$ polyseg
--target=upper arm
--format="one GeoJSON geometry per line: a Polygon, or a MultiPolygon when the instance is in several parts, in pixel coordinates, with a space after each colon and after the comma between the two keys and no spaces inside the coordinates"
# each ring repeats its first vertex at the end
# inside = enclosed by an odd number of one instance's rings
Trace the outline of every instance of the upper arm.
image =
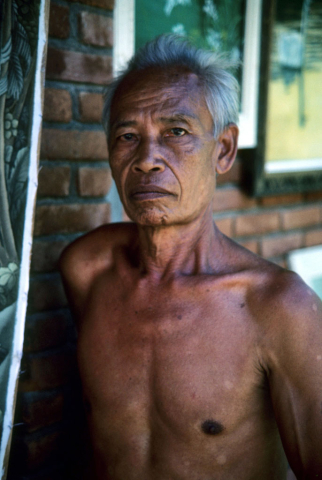
{"type": "Polygon", "coordinates": [[[80,250],[81,246],[72,244],[64,250],[60,259],[59,265],[64,287],[69,304],[76,320],[80,319],[83,312],[87,294],[89,290],[89,285],[83,272],[83,265],[81,252],[80,250]]]}
{"type": "Polygon", "coordinates": [[[322,304],[318,297],[296,276],[289,274],[291,280],[287,286],[282,286],[281,292],[276,295],[274,305],[270,299],[272,321],[268,322],[268,326],[264,336],[264,364],[267,372],[274,411],[283,444],[288,460],[298,479],[315,479],[318,474],[322,479],[322,304]]]}
{"type": "Polygon", "coordinates": [[[75,241],[65,249],[60,259],[60,269],[67,297],[72,310],[77,320],[81,320],[91,291],[100,275],[108,272],[115,263],[116,252],[121,251],[133,242],[133,236],[136,232],[134,225],[120,223],[101,226],[75,241]]]}
{"type": "Polygon", "coordinates": [[[105,225],[95,230],[76,240],[65,249],[60,259],[59,265],[64,286],[71,309],[77,321],[80,321],[83,315],[90,292],[96,278],[103,272],[108,270],[112,263],[112,252],[117,230],[116,226],[105,225]]]}

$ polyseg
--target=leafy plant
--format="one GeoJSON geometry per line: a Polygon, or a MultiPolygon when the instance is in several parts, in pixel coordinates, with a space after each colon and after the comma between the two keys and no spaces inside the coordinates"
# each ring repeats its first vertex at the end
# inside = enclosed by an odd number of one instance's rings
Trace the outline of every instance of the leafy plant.
{"type": "Polygon", "coordinates": [[[9,64],[8,75],[8,84],[7,97],[9,100],[12,96],[13,100],[18,100],[22,92],[24,82],[24,78],[30,67],[31,57],[31,52],[27,34],[24,27],[17,20],[17,8],[14,3],[14,25],[15,27],[12,33],[13,37],[12,42],[12,51],[9,64]]]}
{"type": "Polygon", "coordinates": [[[203,10],[206,14],[207,21],[205,22],[204,33],[208,42],[209,46],[221,51],[234,55],[239,46],[240,28],[242,17],[239,12],[241,6],[242,0],[205,0],[203,10]]]}
{"type": "Polygon", "coordinates": [[[193,43],[199,47],[212,50],[226,55],[234,60],[239,60],[241,47],[241,33],[243,16],[241,13],[244,0],[194,0],[194,6],[190,0],[166,0],[164,11],[167,16],[171,16],[172,10],[178,6],[189,8],[198,6],[199,10],[202,14],[200,20],[201,24],[194,28],[187,29],[183,23],[177,23],[172,28],[172,32],[189,36],[193,43]]]}
{"type": "Polygon", "coordinates": [[[0,267],[0,310],[1,310],[15,301],[17,292],[18,279],[19,269],[18,265],[12,262],[13,263],[9,263],[8,267],[0,267]]]}
{"type": "Polygon", "coordinates": [[[37,25],[39,6],[39,0],[1,0],[0,5],[1,29],[0,34],[0,311],[14,302],[16,298],[19,259],[22,239],[29,163],[29,145],[28,141],[30,128],[29,113],[32,103],[32,95],[30,89],[36,58],[37,25]]]}
{"type": "MultiPolygon", "coordinates": [[[[22,239],[23,231],[23,221],[22,221],[24,214],[25,202],[28,178],[28,167],[29,149],[28,147],[24,147],[17,152],[14,164],[10,172],[11,174],[8,180],[8,191],[10,210],[10,215],[12,222],[16,239],[22,239]]],[[[16,243],[20,246],[20,242],[16,243]]]]}

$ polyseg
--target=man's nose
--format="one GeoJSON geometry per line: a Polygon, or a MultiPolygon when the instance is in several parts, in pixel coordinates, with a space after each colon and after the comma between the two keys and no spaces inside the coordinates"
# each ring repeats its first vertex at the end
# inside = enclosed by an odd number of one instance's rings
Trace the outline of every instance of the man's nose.
{"type": "Polygon", "coordinates": [[[150,139],[148,140],[141,141],[140,147],[136,153],[137,157],[132,165],[132,170],[137,173],[161,172],[164,171],[165,167],[163,156],[161,150],[161,146],[155,140],[150,139]]]}

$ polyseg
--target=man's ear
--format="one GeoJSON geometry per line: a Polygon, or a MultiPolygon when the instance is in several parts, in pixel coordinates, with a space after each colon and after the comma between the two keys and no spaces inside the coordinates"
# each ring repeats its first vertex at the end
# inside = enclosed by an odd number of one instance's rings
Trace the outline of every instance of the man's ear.
{"type": "Polygon", "coordinates": [[[232,166],[236,156],[237,152],[238,138],[239,131],[238,126],[232,123],[228,125],[225,129],[219,136],[217,140],[217,143],[219,150],[216,167],[216,173],[221,174],[226,173],[232,166]]]}

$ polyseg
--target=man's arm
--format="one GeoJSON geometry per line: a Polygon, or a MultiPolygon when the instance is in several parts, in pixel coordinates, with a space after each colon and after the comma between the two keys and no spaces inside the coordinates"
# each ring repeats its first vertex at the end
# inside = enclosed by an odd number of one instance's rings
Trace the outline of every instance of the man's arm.
{"type": "Polygon", "coordinates": [[[283,445],[289,462],[298,480],[322,478],[322,304],[318,297],[302,281],[298,276],[292,273],[287,273],[282,275],[280,280],[275,283],[270,292],[265,311],[263,342],[263,365],[267,373],[273,406],[283,445]]]}
{"type": "Polygon", "coordinates": [[[67,297],[71,308],[76,320],[80,323],[91,290],[97,278],[101,275],[105,273],[114,265],[117,252],[128,246],[133,244],[136,232],[136,225],[128,223],[121,223],[117,224],[110,224],[101,226],[76,240],[65,249],[60,259],[60,269],[67,297]]]}
{"type": "Polygon", "coordinates": [[[92,285],[99,274],[110,267],[112,261],[111,257],[112,253],[112,245],[117,229],[114,225],[104,225],[76,240],[65,249],[60,259],[59,265],[66,294],[72,311],[77,322],[81,321],[92,285]]]}
{"type": "Polygon", "coordinates": [[[78,253],[78,247],[71,243],[63,252],[60,258],[59,267],[67,299],[75,320],[79,318],[83,309],[84,300],[86,291],[86,285],[82,285],[83,281],[82,270],[82,263],[78,253]]]}

